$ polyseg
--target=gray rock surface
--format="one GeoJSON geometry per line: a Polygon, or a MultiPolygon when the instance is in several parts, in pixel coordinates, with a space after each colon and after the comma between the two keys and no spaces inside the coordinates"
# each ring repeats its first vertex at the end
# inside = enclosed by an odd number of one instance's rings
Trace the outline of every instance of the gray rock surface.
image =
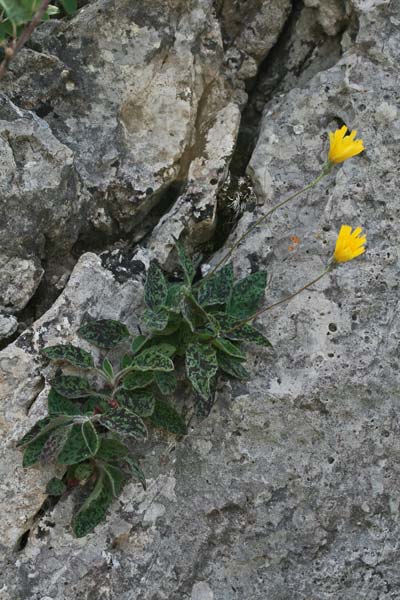
{"type": "MultiPolygon", "coordinates": [[[[2,415],[3,465],[1,538],[6,558],[1,600],[73,599],[170,600],[396,600],[400,597],[399,552],[399,441],[397,417],[400,392],[398,296],[400,231],[398,197],[400,122],[398,88],[400,49],[400,8],[396,2],[353,0],[338,14],[336,3],[308,2],[307,8],[331,35],[344,14],[349,25],[341,39],[345,52],[337,62],[271,99],[265,108],[259,138],[248,169],[258,195],[258,205],[249,204],[222,252],[260,215],[280,199],[316,177],[327,156],[327,131],[343,123],[359,130],[367,151],[337,168],[314,189],[280,211],[242,244],[235,256],[235,270],[242,275],[264,267],[273,275],[265,304],[276,302],[320,273],[332,253],[340,224],[363,225],[368,235],[368,252],[357,260],[340,266],[308,291],[259,318],[259,326],[274,343],[274,352],[251,350],[248,365],[253,377],[247,384],[220,382],[217,405],[206,420],[195,424],[182,443],[154,434],[141,462],[148,478],[148,492],[131,483],[115,502],[106,522],[85,539],[74,540],[69,526],[73,500],[61,502],[33,523],[32,519],[43,502],[43,484],[50,474],[18,467],[20,457],[11,444],[43,410],[44,381],[37,351],[44,343],[71,339],[83,314],[120,317],[134,327],[141,305],[142,262],[155,255],[167,263],[171,246],[169,227],[185,236],[177,221],[162,220],[148,244],[118,269],[120,254],[98,258],[91,253],[82,257],[62,295],[46,315],[0,355],[2,378],[2,415]],[[13,545],[30,526],[29,540],[21,552],[12,552],[13,545]]],[[[208,194],[202,173],[191,160],[193,182],[208,194]]],[[[226,129],[221,154],[230,157],[233,133],[226,129]]],[[[181,205],[185,218],[191,219],[182,197],[169,215],[181,205]]]]}

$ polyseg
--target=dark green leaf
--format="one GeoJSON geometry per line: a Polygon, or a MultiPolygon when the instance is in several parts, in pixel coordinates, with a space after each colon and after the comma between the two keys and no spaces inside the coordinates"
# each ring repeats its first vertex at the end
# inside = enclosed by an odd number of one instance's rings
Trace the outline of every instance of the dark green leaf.
{"type": "Polygon", "coordinates": [[[231,315],[238,318],[245,318],[250,316],[257,311],[263,298],[267,281],[267,273],[260,271],[246,277],[235,284],[232,291],[231,297],[227,306],[227,312],[231,315]]]}
{"type": "Polygon", "coordinates": [[[109,380],[112,380],[113,378],[114,373],[112,365],[108,358],[104,358],[102,365],[102,370],[109,380]]]}
{"type": "Polygon", "coordinates": [[[60,450],[65,442],[67,438],[69,433],[70,427],[59,427],[52,431],[51,434],[44,445],[40,454],[39,461],[42,465],[44,465],[55,462],[58,454],[60,450]]]}
{"type": "Polygon", "coordinates": [[[146,277],[145,288],[145,301],[147,306],[154,311],[157,310],[163,306],[167,297],[168,288],[167,286],[167,282],[160,268],[155,261],[151,261],[146,277]]]}
{"type": "Polygon", "coordinates": [[[118,496],[121,493],[123,485],[125,481],[125,476],[122,470],[114,466],[106,464],[101,467],[109,478],[110,483],[112,490],[114,496],[118,496]]]}
{"type": "Polygon", "coordinates": [[[200,395],[203,399],[208,399],[211,393],[211,382],[217,371],[218,365],[216,355],[216,351],[213,347],[206,344],[194,343],[188,346],[186,354],[186,373],[193,387],[200,395]]]}
{"type": "Polygon", "coordinates": [[[155,398],[151,392],[147,390],[131,391],[120,389],[115,396],[119,404],[137,415],[143,417],[147,417],[151,415],[154,409],[155,398]]]}
{"type": "Polygon", "coordinates": [[[133,371],[127,375],[123,380],[123,385],[125,389],[131,390],[143,388],[149,385],[153,382],[154,378],[154,373],[150,371],[141,372],[139,371],[133,371]]]}
{"type": "Polygon", "coordinates": [[[72,467],[72,472],[73,478],[77,479],[81,484],[88,480],[92,475],[94,471],[94,466],[88,462],[84,462],[79,464],[72,467]]]}
{"type": "Polygon", "coordinates": [[[229,340],[222,338],[218,338],[213,341],[213,345],[221,351],[227,354],[240,360],[246,360],[246,354],[243,352],[229,340]]]}
{"type": "Polygon", "coordinates": [[[23,459],[23,464],[22,462],[24,468],[30,467],[38,462],[43,448],[48,439],[51,435],[52,431],[48,431],[35,438],[27,447],[24,452],[23,459]]]}
{"type": "Polygon", "coordinates": [[[178,313],[180,312],[180,303],[181,297],[184,292],[187,288],[181,283],[173,283],[168,285],[168,290],[167,297],[165,302],[165,306],[171,311],[178,313]]]}
{"type": "Polygon", "coordinates": [[[250,375],[248,371],[242,366],[242,361],[227,355],[227,354],[218,351],[217,356],[219,368],[226,373],[236,378],[244,381],[249,379],[250,375]]]}
{"type": "Polygon", "coordinates": [[[138,439],[142,439],[147,437],[147,430],[141,418],[123,407],[120,407],[115,409],[110,413],[100,416],[100,423],[105,427],[122,435],[128,435],[138,439]]]}
{"type": "Polygon", "coordinates": [[[146,490],[147,489],[145,476],[143,472],[137,462],[133,459],[127,456],[124,460],[130,467],[132,475],[137,478],[140,483],[141,483],[144,490],[146,490]]]}
{"type": "Polygon", "coordinates": [[[114,320],[103,320],[90,321],[79,328],[78,332],[81,337],[99,347],[107,349],[113,348],[120,343],[130,335],[127,327],[121,322],[114,320]]]}
{"type": "Polygon", "coordinates": [[[244,341],[267,347],[272,347],[272,345],[267,338],[251,325],[246,323],[242,325],[233,331],[229,331],[242,321],[225,313],[215,313],[215,317],[218,321],[221,327],[221,333],[226,337],[233,340],[244,341]]]}
{"type": "Polygon", "coordinates": [[[55,361],[62,361],[84,369],[89,369],[94,367],[94,362],[90,353],[74,345],[69,344],[67,345],[60,345],[50,346],[42,349],[42,353],[48,358],[55,361]]]}
{"type": "Polygon", "coordinates": [[[90,395],[90,386],[88,380],[82,377],[73,375],[57,375],[53,381],[52,386],[56,392],[65,397],[70,399],[79,398],[90,395]]]}
{"type": "Polygon", "coordinates": [[[91,421],[87,421],[82,424],[82,434],[85,441],[87,447],[92,455],[95,455],[99,449],[100,443],[99,437],[94,425],[91,421]]]}
{"type": "Polygon", "coordinates": [[[17,442],[16,446],[18,447],[26,445],[33,441],[33,440],[46,431],[49,430],[49,426],[52,421],[51,417],[45,417],[36,422],[30,430],[17,442]]]}
{"type": "Polygon", "coordinates": [[[83,408],[84,413],[91,415],[95,413],[106,412],[112,409],[109,404],[105,398],[98,396],[93,395],[88,397],[85,401],[83,408]]]}
{"type": "Polygon", "coordinates": [[[81,424],[76,424],[69,428],[68,436],[62,448],[57,457],[57,462],[60,464],[64,464],[69,465],[78,463],[90,457],[92,454],[82,433],[82,429],[81,424]]]}
{"type": "Polygon", "coordinates": [[[77,537],[83,537],[93,530],[104,518],[108,508],[112,502],[113,498],[113,491],[111,486],[110,479],[103,471],[101,471],[92,492],[83,504],[78,512],[74,517],[72,523],[74,532],[77,537]]]}
{"type": "Polygon", "coordinates": [[[149,340],[148,336],[140,335],[136,337],[135,337],[133,341],[132,340],[131,350],[133,354],[135,354],[139,352],[149,340]]]}
{"type": "Polygon", "coordinates": [[[77,403],[70,400],[61,395],[53,389],[51,389],[48,396],[48,409],[49,415],[53,416],[57,415],[74,416],[78,416],[82,414],[80,409],[77,403]]]}
{"type": "Polygon", "coordinates": [[[168,357],[172,357],[175,353],[176,351],[176,347],[171,344],[164,342],[166,343],[160,343],[159,342],[152,344],[151,349],[153,351],[154,351],[158,352],[168,357]]]}
{"type": "Polygon", "coordinates": [[[160,391],[164,395],[168,395],[172,394],[175,390],[177,385],[176,375],[172,372],[165,373],[161,372],[155,372],[155,381],[160,391]]]}
{"type": "Polygon", "coordinates": [[[48,481],[46,488],[46,492],[48,495],[55,496],[60,496],[65,492],[67,488],[65,484],[61,479],[54,477],[48,481]]]}
{"type": "Polygon", "coordinates": [[[96,458],[101,460],[108,461],[114,461],[127,456],[129,451],[127,447],[118,440],[114,438],[102,438],[101,440],[100,447],[97,453],[96,458]]]}
{"type": "Polygon", "coordinates": [[[188,256],[182,244],[176,239],[176,246],[180,263],[183,271],[185,283],[190,286],[195,276],[196,270],[191,260],[188,256]]]}
{"type": "Polygon", "coordinates": [[[223,267],[216,274],[205,280],[202,285],[200,281],[200,286],[198,295],[199,303],[202,305],[207,306],[219,304],[225,304],[229,298],[233,287],[234,277],[232,262],[223,267]]]}
{"type": "Polygon", "coordinates": [[[63,7],[65,11],[68,15],[72,15],[76,12],[77,8],[77,0],[60,0],[63,7]]]}
{"type": "Polygon", "coordinates": [[[140,354],[136,356],[132,366],[135,370],[144,371],[174,371],[174,364],[170,358],[163,353],[156,350],[152,348],[144,349],[140,354]]]}
{"type": "Polygon", "coordinates": [[[161,308],[156,311],[150,309],[146,309],[143,314],[143,324],[149,331],[153,331],[157,332],[161,331],[165,329],[168,323],[169,318],[169,314],[168,310],[164,308],[161,308]]]}
{"type": "Polygon", "coordinates": [[[169,404],[163,400],[157,399],[155,404],[154,411],[150,418],[151,423],[156,427],[164,429],[172,433],[183,435],[187,433],[187,430],[185,422],[181,415],[169,404]]]}

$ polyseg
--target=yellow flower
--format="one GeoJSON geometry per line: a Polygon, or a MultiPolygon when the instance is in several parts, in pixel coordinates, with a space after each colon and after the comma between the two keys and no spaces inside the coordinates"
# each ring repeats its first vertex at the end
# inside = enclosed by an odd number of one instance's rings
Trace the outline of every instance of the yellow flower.
{"type": "Polygon", "coordinates": [[[329,132],[330,144],[330,148],[328,158],[330,162],[336,164],[344,161],[360,153],[365,149],[362,140],[355,140],[358,131],[353,131],[347,136],[345,135],[348,129],[345,125],[334,132],[329,132]]]}
{"type": "Polygon", "coordinates": [[[365,252],[364,244],[366,244],[366,235],[360,235],[362,231],[361,227],[356,228],[353,232],[351,227],[347,225],[342,225],[337,238],[336,245],[333,257],[334,262],[345,262],[353,259],[365,252]]]}

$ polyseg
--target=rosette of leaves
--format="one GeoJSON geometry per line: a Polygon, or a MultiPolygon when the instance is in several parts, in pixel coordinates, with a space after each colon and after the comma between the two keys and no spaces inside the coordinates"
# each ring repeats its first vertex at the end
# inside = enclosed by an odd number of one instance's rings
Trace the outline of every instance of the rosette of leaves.
{"type": "Polygon", "coordinates": [[[142,321],[147,335],[132,336],[126,325],[118,321],[104,319],[85,322],[78,331],[79,336],[107,353],[121,345],[122,356],[117,366],[104,355],[97,366],[91,353],[71,344],[50,346],[43,349],[43,355],[50,360],[69,366],[69,373],[57,369],[48,398],[48,416],[38,421],[18,443],[24,449],[23,466],[45,465],[52,462],[66,467],[64,479],[50,479],[47,488],[48,494],[55,496],[67,493],[76,486],[82,486],[85,499],[73,517],[73,530],[78,537],[86,535],[104,518],[110,505],[128,478],[134,476],[145,488],[145,476],[130,450],[133,441],[137,444],[146,439],[148,426],[161,428],[177,435],[186,434],[186,425],[180,413],[172,404],[177,384],[177,371],[183,367],[183,374],[192,388],[200,414],[207,415],[213,403],[216,379],[219,372],[244,381],[249,375],[245,367],[246,356],[243,345],[248,342],[270,347],[269,341],[248,322],[257,310],[264,296],[266,273],[258,272],[235,282],[232,264],[228,264],[213,275],[195,282],[196,266],[189,258],[181,245],[176,243],[183,276],[181,281],[169,282],[156,262],[150,264],[145,283],[145,310],[142,321]]]}

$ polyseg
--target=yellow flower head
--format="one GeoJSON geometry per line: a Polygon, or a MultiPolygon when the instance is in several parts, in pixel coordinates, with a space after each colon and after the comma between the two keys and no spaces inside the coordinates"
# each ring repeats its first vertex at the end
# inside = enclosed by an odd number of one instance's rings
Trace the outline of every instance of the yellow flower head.
{"type": "Polygon", "coordinates": [[[365,252],[366,235],[360,235],[362,231],[361,227],[356,228],[353,232],[351,227],[347,225],[342,225],[337,238],[336,245],[333,257],[334,262],[345,262],[353,259],[365,252]]]}
{"type": "Polygon", "coordinates": [[[330,148],[328,158],[330,162],[336,164],[344,161],[360,153],[365,149],[362,140],[355,140],[358,131],[353,130],[347,137],[346,134],[348,129],[345,125],[334,132],[329,132],[330,144],[330,148]]]}

